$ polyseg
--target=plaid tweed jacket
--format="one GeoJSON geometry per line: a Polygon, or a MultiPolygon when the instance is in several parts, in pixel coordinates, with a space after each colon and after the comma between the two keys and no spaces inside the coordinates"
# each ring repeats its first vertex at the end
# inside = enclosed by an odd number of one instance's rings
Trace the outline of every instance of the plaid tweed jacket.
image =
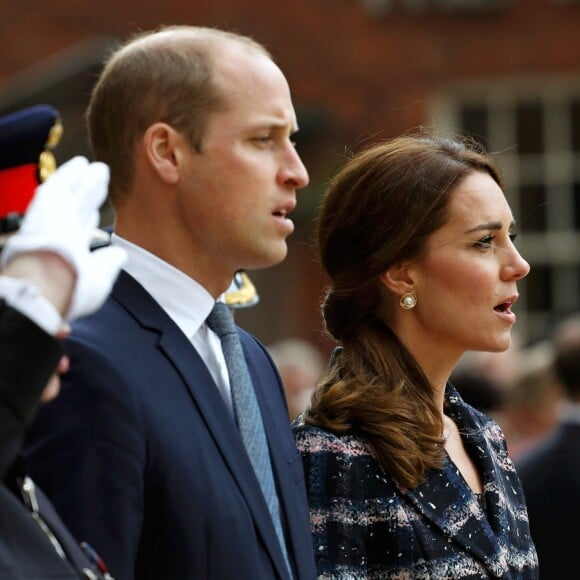
{"type": "Polygon", "coordinates": [[[304,466],[318,575],[322,579],[481,579],[485,578],[538,579],[538,560],[529,530],[529,524],[521,485],[508,454],[504,436],[496,423],[464,402],[452,386],[448,385],[446,392],[446,412],[458,425],[466,449],[479,471],[483,485],[483,497],[476,497],[448,455],[442,468],[428,472],[426,480],[414,489],[404,489],[382,469],[370,452],[364,438],[357,434],[337,435],[305,424],[300,417],[294,423],[293,430],[304,466]]]}

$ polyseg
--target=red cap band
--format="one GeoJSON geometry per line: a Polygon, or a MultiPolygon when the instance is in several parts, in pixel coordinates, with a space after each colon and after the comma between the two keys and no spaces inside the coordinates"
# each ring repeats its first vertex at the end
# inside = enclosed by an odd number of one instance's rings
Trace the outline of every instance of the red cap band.
{"type": "Polygon", "coordinates": [[[34,194],[36,188],[39,184],[37,176],[37,165],[33,163],[2,170],[0,170],[0,198],[0,218],[3,218],[12,213],[24,214],[34,194]]]}

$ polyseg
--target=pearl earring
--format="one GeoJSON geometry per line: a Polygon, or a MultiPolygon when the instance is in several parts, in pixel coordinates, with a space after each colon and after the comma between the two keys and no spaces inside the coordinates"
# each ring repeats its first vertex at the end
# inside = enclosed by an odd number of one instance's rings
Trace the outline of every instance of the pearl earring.
{"type": "Polygon", "coordinates": [[[417,298],[414,292],[407,292],[402,295],[400,299],[400,305],[403,309],[408,310],[412,309],[416,306],[417,302],[417,298]]]}

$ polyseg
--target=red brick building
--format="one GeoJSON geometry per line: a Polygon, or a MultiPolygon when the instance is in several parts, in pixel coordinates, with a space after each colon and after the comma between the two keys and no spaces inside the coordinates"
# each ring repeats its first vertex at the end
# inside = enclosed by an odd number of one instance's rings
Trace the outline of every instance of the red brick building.
{"type": "Polygon", "coordinates": [[[297,229],[290,241],[290,256],[283,264],[269,270],[251,274],[261,294],[261,304],[239,315],[240,321],[267,342],[290,335],[304,337],[328,347],[322,336],[318,305],[324,281],[308,245],[312,220],[323,184],[346,151],[374,139],[393,136],[421,124],[470,132],[502,154],[501,160],[509,185],[508,194],[522,230],[520,247],[533,266],[519,304],[520,330],[528,341],[543,336],[556,318],[580,307],[580,2],[569,0],[295,0],[286,4],[269,0],[213,0],[154,2],[150,0],[48,1],[0,0],[0,113],[38,102],[52,103],[63,113],[66,135],[56,155],[62,160],[76,153],[88,153],[82,118],[87,96],[107,46],[137,30],[165,24],[199,24],[232,29],[255,37],[269,48],[288,77],[301,126],[298,145],[311,174],[311,186],[299,195],[299,209],[295,214],[297,229]]]}

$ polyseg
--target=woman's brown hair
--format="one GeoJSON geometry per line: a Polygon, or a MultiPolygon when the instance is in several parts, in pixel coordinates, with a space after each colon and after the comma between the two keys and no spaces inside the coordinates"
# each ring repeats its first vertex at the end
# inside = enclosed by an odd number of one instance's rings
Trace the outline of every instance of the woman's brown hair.
{"type": "Polygon", "coordinates": [[[429,235],[446,224],[450,194],[459,181],[473,171],[485,171],[502,187],[501,177],[492,160],[469,142],[432,134],[421,134],[414,136],[406,136],[375,145],[351,158],[330,183],[319,214],[317,234],[320,260],[331,281],[323,303],[323,313],[326,329],[341,346],[328,372],[316,388],[311,405],[305,416],[307,422],[338,433],[356,432],[364,436],[381,464],[403,486],[412,488],[422,482],[428,469],[439,467],[443,460],[442,424],[430,384],[416,361],[378,314],[383,287],[378,277],[393,264],[422,257],[429,235]]]}

